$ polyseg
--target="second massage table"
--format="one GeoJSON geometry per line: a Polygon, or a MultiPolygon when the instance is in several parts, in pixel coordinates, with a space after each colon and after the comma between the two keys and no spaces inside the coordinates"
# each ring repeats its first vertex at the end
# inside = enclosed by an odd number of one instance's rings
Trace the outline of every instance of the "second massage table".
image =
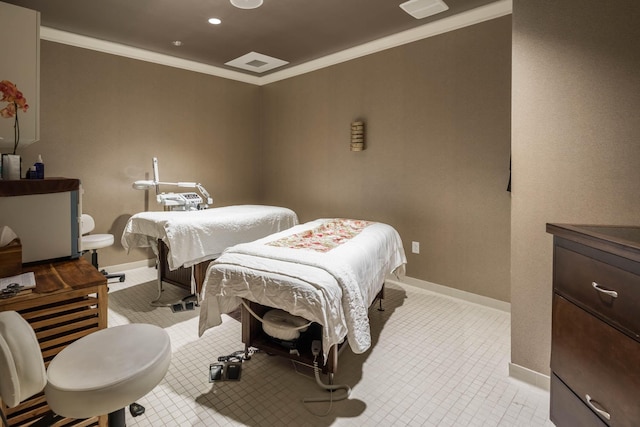
{"type": "Polygon", "coordinates": [[[152,303],[157,303],[161,295],[163,281],[190,289],[192,294],[199,294],[207,267],[211,260],[217,258],[226,248],[239,243],[249,242],[289,228],[298,224],[297,215],[292,210],[281,207],[258,205],[235,205],[194,211],[165,211],[143,212],[133,215],[128,221],[123,232],[121,243],[125,249],[151,247],[158,260],[158,298],[152,303]]]}

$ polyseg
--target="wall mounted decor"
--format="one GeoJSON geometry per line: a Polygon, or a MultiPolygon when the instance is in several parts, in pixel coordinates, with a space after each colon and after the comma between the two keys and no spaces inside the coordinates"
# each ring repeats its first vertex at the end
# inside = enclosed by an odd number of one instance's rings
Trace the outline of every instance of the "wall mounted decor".
{"type": "Polygon", "coordinates": [[[350,151],[360,151],[364,150],[364,121],[355,121],[351,123],[351,138],[350,151]]]}

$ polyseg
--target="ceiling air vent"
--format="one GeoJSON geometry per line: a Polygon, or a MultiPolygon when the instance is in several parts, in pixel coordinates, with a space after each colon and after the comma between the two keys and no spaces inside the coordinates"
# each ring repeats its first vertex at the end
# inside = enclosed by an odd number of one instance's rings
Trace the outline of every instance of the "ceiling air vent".
{"type": "Polygon", "coordinates": [[[288,62],[255,52],[251,52],[233,60],[225,63],[225,65],[234,67],[258,73],[262,73],[282,66],[288,64],[288,62]]]}
{"type": "Polygon", "coordinates": [[[450,8],[441,0],[410,0],[399,5],[403,10],[415,18],[420,19],[437,14],[447,10],[450,8]]]}

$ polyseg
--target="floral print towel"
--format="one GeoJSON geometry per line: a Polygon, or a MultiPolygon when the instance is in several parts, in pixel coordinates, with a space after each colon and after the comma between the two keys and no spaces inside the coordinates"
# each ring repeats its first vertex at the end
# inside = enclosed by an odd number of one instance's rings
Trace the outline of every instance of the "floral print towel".
{"type": "Polygon", "coordinates": [[[289,236],[267,243],[269,245],[277,247],[284,247],[296,249],[304,249],[313,250],[319,252],[327,252],[336,247],[345,243],[360,233],[365,228],[374,223],[369,221],[348,219],[333,219],[313,229],[289,236]]]}

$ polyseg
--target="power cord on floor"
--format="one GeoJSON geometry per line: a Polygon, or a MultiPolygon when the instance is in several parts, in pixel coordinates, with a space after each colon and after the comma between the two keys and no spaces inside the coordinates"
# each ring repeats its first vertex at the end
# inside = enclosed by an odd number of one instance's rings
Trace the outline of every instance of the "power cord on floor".
{"type": "Polygon", "coordinates": [[[313,364],[314,375],[317,383],[322,389],[329,391],[329,397],[321,397],[303,398],[303,403],[330,402],[328,410],[323,414],[317,414],[307,408],[313,415],[320,416],[327,416],[331,411],[333,402],[336,401],[343,400],[349,397],[351,390],[348,385],[330,385],[324,384],[320,378],[320,369],[318,365],[317,359],[320,352],[321,346],[319,341],[314,341],[312,344],[312,353],[314,357],[313,364]],[[345,390],[345,392],[334,396],[335,390],[345,390]]]}
{"type": "Polygon", "coordinates": [[[260,351],[254,347],[249,347],[248,351],[240,350],[225,356],[220,356],[217,358],[218,362],[236,362],[241,363],[246,360],[250,360],[252,355],[260,351]]]}

